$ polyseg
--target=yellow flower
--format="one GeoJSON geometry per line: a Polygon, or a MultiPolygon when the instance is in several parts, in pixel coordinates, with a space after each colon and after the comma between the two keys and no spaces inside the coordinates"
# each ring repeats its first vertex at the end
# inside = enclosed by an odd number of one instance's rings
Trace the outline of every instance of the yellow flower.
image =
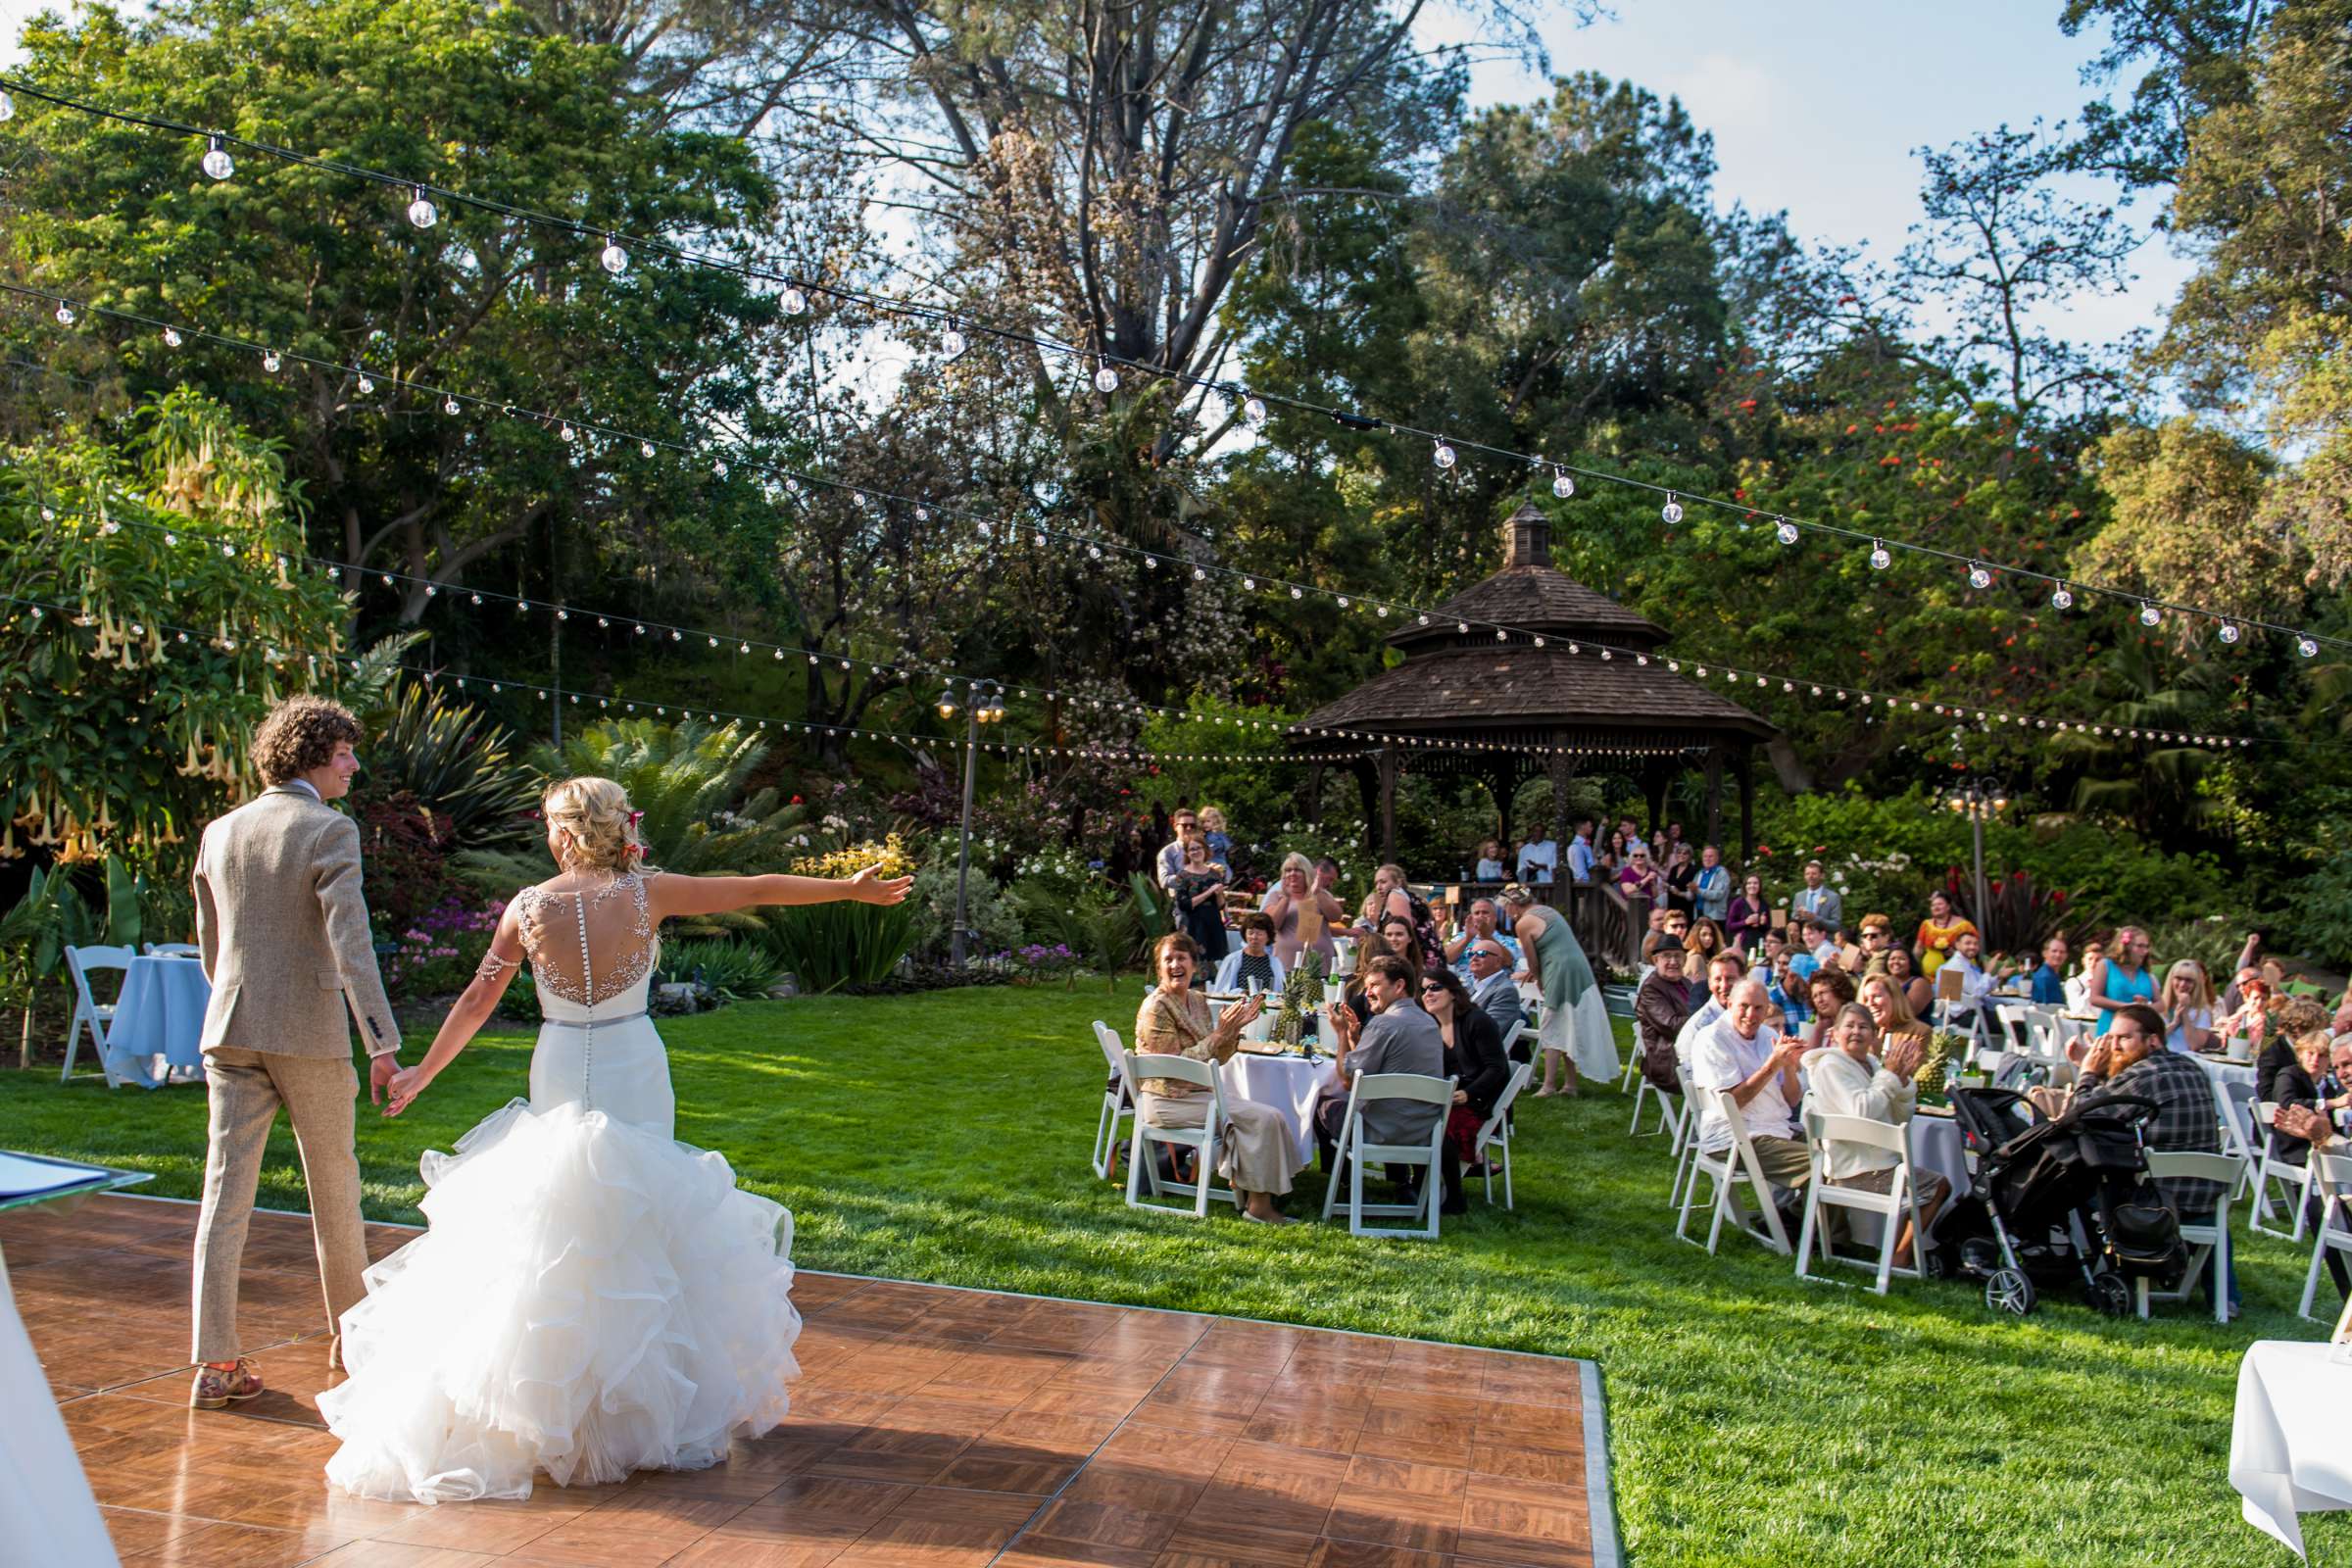
{"type": "Polygon", "coordinates": [[[800,857],[791,863],[797,874],[835,879],[848,878],[869,866],[877,866],[879,876],[896,877],[910,874],[914,866],[898,834],[894,832],[880,843],[869,841],[845,847],[821,856],[800,857]]]}

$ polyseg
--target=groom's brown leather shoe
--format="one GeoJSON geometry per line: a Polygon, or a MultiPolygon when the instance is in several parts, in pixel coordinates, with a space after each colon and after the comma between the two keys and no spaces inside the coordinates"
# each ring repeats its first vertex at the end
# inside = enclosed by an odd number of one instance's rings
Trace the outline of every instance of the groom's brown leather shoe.
{"type": "Polygon", "coordinates": [[[263,1381],[250,1358],[241,1357],[231,1369],[199,1364],[191,1390],[190,1403],[193,1408],[220,1409],[234,1401],[252,1398],[265,1391],[263,1381]]]}

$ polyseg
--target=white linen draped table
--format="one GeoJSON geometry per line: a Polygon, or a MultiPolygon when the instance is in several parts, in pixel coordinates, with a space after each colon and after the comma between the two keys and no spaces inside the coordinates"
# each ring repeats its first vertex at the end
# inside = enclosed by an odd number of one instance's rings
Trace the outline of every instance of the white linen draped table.
{"type": "Polygon", "coordinates": [[[151,956],[133,957],[123,977],[113,1020],[107,1031],[107,1056],[116,1076],[151,1090],[169,1083],[202,1083],[205,1078],[199,1041],[212,991],[199,960],[189,956],[151,956]]]}
{"type": "Polygon", "coordinates": [[[1268,1105],[1281,1113],[1291,1142],[1291,1168],[1295,1175],[1310,1162],[1315,1147],[1311,1118],[1318,1088],[1339,1082],[1335,1061],[1327,1055],[1310,1062],[1302,1056],[1260,1054],[1245,1050],[1236,1053],[1222,1067],[1226,1097],[1268,1105]]]}
{"type": "Polygon", "coordinates": [[[1908,1123],[1909,1152],[1916,1181],[1918,1174],[1930,1172],[1941,1175],[1948,1181],[1955,1196],[1966,1196],[1971,1190],[1970,1178],[1964,1158],[1964,1141],[1954,1117],[1916,1113],[1908,1123]]]}
{"type": "Polygon", "coordinates": [[[2222,1084],[2232,1082],[2244,1083],[2249,1089],[2256,1083],[2256,1068],[2252,1062],[2235,1062],[2198,1053],[2187,1053],[2188,1056],[2214,1080],[2217,1094],[2222,1084]]]}
{"type": "Polygon", "coordinates": [[[2299,1513],[2352,1510],[2352,1443],[2347,1443],[2347,1410],[2352,1408],[2352,1365],[2329,1359],[2336,1347],[2324,1343],[2262,1341],[2249,1346],[2241,1362],[2229,1469],[2230,1484],[2240,1493],[2243,1518],[2302,1555],[2304,1551],[2299,1513]]]}

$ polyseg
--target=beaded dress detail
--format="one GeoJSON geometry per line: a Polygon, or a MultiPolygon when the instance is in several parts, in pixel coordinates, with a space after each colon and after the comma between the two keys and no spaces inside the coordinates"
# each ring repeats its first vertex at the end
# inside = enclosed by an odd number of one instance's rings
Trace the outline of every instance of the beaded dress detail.
{"type": "Polygon", "coordinates": [[[341,1321],[347,1381],[319,1395],[319,1408],[343,1446],[326,1465],[330,1481],[358,1495],[423,1502],[528,1496],[536,1474],[562,1485],[612,1483],[639,1469],[695,1469],[724,1460],[735,1436],[759,1436],[784,1419],[800,1319],[790,1301],[792,1215],[772,1200],[739,1190],[723,1156],[673,1141],[675,1109],[662,1043],[645,1009],[657,946],[643,875],[627,874],[589,890],[524,889],[514,902],[544,1018],[530,1064],[530,1099],[514,1101],[460,1138],[453,1152],[422,1156],[427,1232],[368,1271],[368,1296],[341,1321]]]}

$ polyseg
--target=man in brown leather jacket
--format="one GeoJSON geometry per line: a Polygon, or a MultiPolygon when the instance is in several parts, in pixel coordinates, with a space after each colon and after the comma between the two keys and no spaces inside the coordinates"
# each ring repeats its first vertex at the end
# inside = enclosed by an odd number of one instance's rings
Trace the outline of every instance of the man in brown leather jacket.
{"type": "Polygon", "coordinates": [[[1638,990],[1635,1005],[1644,1078],[1662,1093],[1679,1094],[1676,1044],[1680,1030],[1692,1009],[1692,993],[1684,973],[1687,954],[1678,941],[1662,934],[1649,939],[1644,956],[1654,967],[1638,990]]]}

